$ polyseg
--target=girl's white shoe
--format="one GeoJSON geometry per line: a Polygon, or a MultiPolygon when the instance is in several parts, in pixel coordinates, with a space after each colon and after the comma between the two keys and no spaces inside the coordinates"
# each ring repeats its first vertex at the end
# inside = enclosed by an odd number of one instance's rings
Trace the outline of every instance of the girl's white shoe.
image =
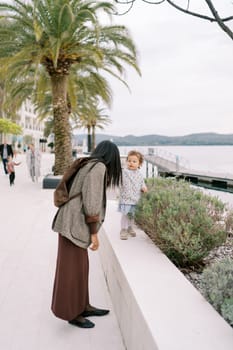
{"type": "Polygon", "coordinates": [[[120,234],[120,239],[125,240],[129,239],[128,238],[128,231],[125,229],[121,229],[120,234]]]}
{"type": "Polygon", "coordinates": [[[132,226],[129,226],[127,230],[128,234],[132,237],[136,237],[136,233],[133,229],[132,226]]]}

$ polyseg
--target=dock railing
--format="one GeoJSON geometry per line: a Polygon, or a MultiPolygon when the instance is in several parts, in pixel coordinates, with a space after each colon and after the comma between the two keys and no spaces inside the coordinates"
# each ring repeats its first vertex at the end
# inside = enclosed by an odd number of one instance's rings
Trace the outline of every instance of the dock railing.
{"type": "Polygon", "coordinates": [[[148,148],[148,155],[145,155],[146,169],[146,177],[154,177],[157,171],[157,175],[168,177],[175,177],[178,179],[183,179],[197,186],[217,190],[229,192],[233,193],[233,175],[222,174],[200,170],[191,169],[189,162],[183,158],[166,151],[160,149],[148,148]]]}
{"type": "Polygon", "coordinates": [[[153,175],[157,173],[161,170],[177,171],[177,172],[181,170],[186,170],[190,168],[190,164],[188,160],[176,154],[176,155],[172,153],[162,149],[149,147],[147,152],[144,155],[146,163],[146,177],[149,177],[149,174],[151,174],[153,178],[153,175]]]}

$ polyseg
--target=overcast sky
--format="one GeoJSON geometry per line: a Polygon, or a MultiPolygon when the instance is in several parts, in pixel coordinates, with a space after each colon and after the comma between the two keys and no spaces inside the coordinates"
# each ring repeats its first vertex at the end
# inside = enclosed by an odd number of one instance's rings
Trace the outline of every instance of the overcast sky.
{"type": "MultiPolygon", "coordinates": [[[[142,77],[138,76],[136,72],[128,68],[126,79],[131,89],[131,93],[120,83],[111,78],[111,86],[114,94],[113,105],[109,113],[113,123],[105,128],[104,133],[119,136],[131,134],[137,135],[156,134],[172,136],[203,132],[233,133],[233,41],[215,24],[183,14],[167,5],[151,5],[144,3],[140,0],[136,0],[136,4],[127,15],[114,17],[114,23],[126,25],[130,30],[137,47],[139,56],[139,63],[142,73],[142,77]]],[[[230,0],[215,0],[216,7],[222,15],[233,15],[233,6],[230,0]]],[[[202,0],[190,0],[198,6],[205,2],[202,0]]],[[[125,12],[126,6],[118,5],[119,12],[125,12]]],[[[188,2],[184,0],[179,0],[180,5],[188,2]]]]}

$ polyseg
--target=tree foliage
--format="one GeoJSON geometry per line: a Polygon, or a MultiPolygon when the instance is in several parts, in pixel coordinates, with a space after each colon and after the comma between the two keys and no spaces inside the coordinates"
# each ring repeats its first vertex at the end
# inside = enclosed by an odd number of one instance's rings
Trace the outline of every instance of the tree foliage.
{"type": "Polygon", "coordinates": [[[46,0],[25,2],[18,0],[14,0],[11,4],[0,2],[0,57],[1,71],[5,78],[7,89],[23,99],[31,91],[32,99],[36,100],[40,107],[39,97],[43,102],[43,93],[47,102],[51,101],[54,123],[55,145],[55,174],[62,174],[72,161],[71,133],[70,116],[79,103],[76,92],[81,90],[84,97],[87,86],[92,87],[92,92],[98,89],[98,93],[105,101],[110,101],[109,90],[104,80],[98,79],[100,72],[106,72],[123,81],[122,77],[125,71],[125,65],[132,66],[138,73],[137,54],[134,43],[126,27],[117,25],[101,25],[99,16],[105,13],[109,18],[114,11],[114,5],[110,2],[103,2],[91,0],[64,0],[54,1],[46,0]],[[78,80],[82,89],[74,89],[78,87],[78,80]],[[89,82],[84,83],[85,78],[89,78],[89,82]],[[91,77],[94,84],[90,84],[91,77]]]}
{"type": "Polygon", "coordinates": [[[18,125],[17,124],[10,121],[6,119],[2,118],[0,118],[0,133],[7,134],[12,134],[17,135],[22,134],[22,128],[18,125]]]}

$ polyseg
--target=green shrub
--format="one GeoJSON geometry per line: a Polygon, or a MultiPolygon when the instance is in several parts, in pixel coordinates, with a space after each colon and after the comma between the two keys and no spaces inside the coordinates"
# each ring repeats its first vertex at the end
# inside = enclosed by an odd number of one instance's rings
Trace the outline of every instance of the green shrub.
{"type": "Polygon", "coordinates": [[[225,221],[226,226],[226,230],[228,234],[232,234],[233,232],[233,210],[229,210],[226,214],[225,221]]]}
{"type": "Polygon", "coordinates": [[[200,281],[201,285],[201,289],[204,296],[223,317],[233,326],[233,259],[229,258],[226,258],[222,260],[213,264],[207,268],[203,270],[200,281]]]}
{"type": "Polygon", "coordinates": [[[223,305],[221,307],[221,314],[225,320],[229,322],[232,327],[233,325],[233,297],[229,299],[225,299],[223,305]]]}
{"type": "Polygon", "coordinates": [[[136,209],[135,218],[137,223],[152,239],[169,258],[179,267],[196,267],[202,265],[203,260],[213,248],[219,246],[226,240],[225,217],[226,211],[225,204],[216,198],[205,194],[200,190],[193,187],[184,181],[177,181],[174,179],[157,178],[147,181],[148,188],[148,192],[141,197],[136,209]]]}

